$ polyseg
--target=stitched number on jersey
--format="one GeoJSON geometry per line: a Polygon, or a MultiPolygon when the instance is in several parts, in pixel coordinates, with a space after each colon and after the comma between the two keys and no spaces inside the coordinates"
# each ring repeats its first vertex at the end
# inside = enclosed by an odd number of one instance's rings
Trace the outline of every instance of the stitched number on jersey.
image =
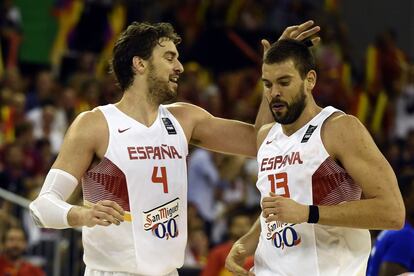
{"type": "Polygon", "coordinates": [[[276,193],[276,189],[280,189],[282,188],[284,189],[284,193],[282,194],[277,194],[284,197],[290,198],[290,196],[288,184],[288,179],[286,171],[281,173],[273,174],[272,175],[268,175],[268,179],[270,182],[271,188],[271,192],[276,193]]]}
{"type": "Polygon", "coordinates": [[[163,189],[164,193],[168,193],[168,183],[167,178],[166,167],[159,167],[154,167],[152,175],[152,182],[155,183],[159,183],[163,184],[163,189]],[[160,170],[161,176],[158,176],[158,169],[160,168],[160,170]]]}

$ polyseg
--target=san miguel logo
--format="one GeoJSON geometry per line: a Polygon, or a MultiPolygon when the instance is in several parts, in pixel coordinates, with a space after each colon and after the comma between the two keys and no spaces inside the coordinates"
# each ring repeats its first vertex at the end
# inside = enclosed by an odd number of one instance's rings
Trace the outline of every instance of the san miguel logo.
{"type": "Polygon", "coordinates": [[[267,232],[266,236],[267,240],[271,241],[272,245],[277,248],[282,250],[288,247],[298,246],[301,242],[301,236],[297,232],[294,227],[297,224],[291,224],[277,221],[275,222],[267,224],[267,232]]]}
{"type": "Polygon", "coordinates": [[[156,238],[165,239],[174,238],[178,236],[179,233],[177,223],[177,219],[179,216],[180,200],[177,198],[173,200],[155,208],[151,210],[143,212],[143,223],[145,231],[151,231],[156,238]]]}

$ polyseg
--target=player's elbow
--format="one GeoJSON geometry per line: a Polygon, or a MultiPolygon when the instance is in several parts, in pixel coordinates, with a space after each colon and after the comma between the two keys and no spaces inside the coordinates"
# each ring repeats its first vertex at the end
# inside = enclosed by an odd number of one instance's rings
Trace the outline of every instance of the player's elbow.
{"type": "Polygon", "coordinates": [[[388,209],[387,215],[387,219],[384,221],[387,221],[386,229],[389,229],[398,230],[404,227],[405,221],[406,212],[405,210],[404,203],[397,200],[398,201],[394,201],[394,204],[391,204],[388,209]]]}
{"type": "Polygon", "coordinates": [[[30,214],[36,226],[43,228],[47,227],[44,224],[42,218],[41,220],[42,214],[41,216],[42,211],[42,208],[39,208],[39,200],[42,200],[38,198],[31,202],[29,206],[30,214]]]}
{"type": "Polygon", "coordinates": [[[52,193],[46,193],[40,195],[29,205],[30,213],[33,220],[38,227],[45,228],[62,229],[70,227],[67,220],[67,215],[69,211],[73,206],[58,198],[52,193]]]}
{"type": "Polygon", "coordinates": [[[393,226],[396,228],[392,228],[398,230],[403,228],[404,227],[406,214],[405,210],[404,205],[402,205],[397,212],[395,221],[393,226]]]}

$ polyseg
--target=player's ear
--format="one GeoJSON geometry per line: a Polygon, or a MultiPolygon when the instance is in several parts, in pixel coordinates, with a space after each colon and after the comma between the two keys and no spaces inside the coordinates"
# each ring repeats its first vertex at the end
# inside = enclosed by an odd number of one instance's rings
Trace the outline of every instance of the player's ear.
{"type": "Polygon", "coordinates": [[[308,91],[312,91],[316,84],[317,76],[316,71],[314,70],[310,70],[307,74],[305,78],[305,86],[308,91]]]}
{"type": "Polygon", "coordinates": [[[132,60],[132,65],[134,72],[139,73],[137,74],[142,74],[144,73],[147,66],[147,61],[146,61],[140,57],[136,56],[134,56],[132,60]]]}

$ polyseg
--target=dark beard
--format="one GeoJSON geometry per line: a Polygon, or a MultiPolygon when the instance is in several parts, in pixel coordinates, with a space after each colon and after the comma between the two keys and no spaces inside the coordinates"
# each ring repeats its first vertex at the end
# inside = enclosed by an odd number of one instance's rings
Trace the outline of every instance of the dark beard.
{"type": "Polygon", "coordinates": [[[156,104],[163,104],[171,102],[175,100],[177,95],[177,94],[178,93],[169,87],[169,83],[167,80],[167,82],[159,80],[156,76],[155,68],[150,62],[149,66],[148,83],[148,97],[150,101],[156,104]]]}
{"type": "Polygon", "coordinates": [[[294,100],[291,104],[287,104],[286,102],[278,100],[279,99],[274,99],[269,103],[269,107],[276,122],[284,125],[293,123],[299,118],[303,111],[305,107],[306,103],[306,96],[304,90],[304,85],[302,84],[299,95],[298,96],[294,98],[294,100]],[[278,103],[283,103],[286,107],[287,108],[287,112],[283,115],[273,111],[272,106],[272,105],[278,103]]]}

